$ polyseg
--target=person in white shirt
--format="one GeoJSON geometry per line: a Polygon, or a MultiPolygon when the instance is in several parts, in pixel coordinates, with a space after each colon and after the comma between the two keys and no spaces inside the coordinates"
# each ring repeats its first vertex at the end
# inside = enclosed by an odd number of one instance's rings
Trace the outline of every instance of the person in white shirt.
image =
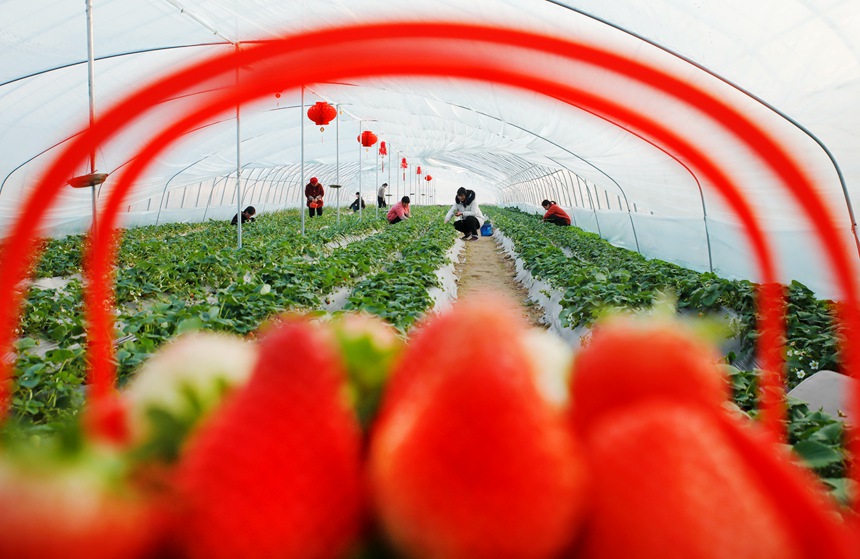
{"type": "Polygon", "coordinates": [[[387,206],[385,199],[385,191],[388,186],[387,183],[383,183],[378,189],[377,195],[378,199],[378,207],[383,208],[387,206]]]}
{"type": "Polygon", "coordinates": [[[455,229],[463,233],[462,240],[471,241],[478,240],[478,232],[485,220],[485,218],[475,200],[475,192],[461,187],[457,191],[454,204],[451,206],[444,219],[445,223],[449,222],[453,216],[455,219],[454,225],[455,229]]]}

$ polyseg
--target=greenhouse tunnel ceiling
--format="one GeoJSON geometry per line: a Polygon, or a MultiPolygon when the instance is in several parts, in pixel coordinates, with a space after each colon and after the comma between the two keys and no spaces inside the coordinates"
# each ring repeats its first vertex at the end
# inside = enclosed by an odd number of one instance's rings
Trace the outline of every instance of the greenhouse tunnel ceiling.
{"type": "MultiPolygon", "coordinates": [[[[783,0],[700,2],[673,0],[632,1],[456,0],[432,1],[92,0],[90,17],[84,0],[6,1],[0,7],[0,119],[0,210],[5,236],[49,164],[88,124],[91,99],[96,118],[137,90],[183,68],[266,41],[337,27],[371,24],[448,22],[505,28],[582,44],[632,59],[713,95],[768,133],[809,176],[834,219],[846,252],[859,257],[853,204],[860,196],[860,9],[857,0],[783,0]],[[89,44],[94,60],[90,81],[89,44]]],[[[356,190],[371,198],[380,182],[389,182],[392,195],[412,194],[418,204],[448,204],[460,185],[475,190],[483,203],[513,205],[534,212],[545,197],[570,209],[577,225],[631,250],[726,277],[756,279],[759,272],[739,218],[701,171],[676,150],[619,119],[561,101],[539,90],[443,74],[437,75],[381,75],[314,83],[265,95],[201,124],[172,144],[134,185],[119,222],[126,226],[229,218],[237,209],[237,190],[263,213],[300,205],[300,183],[315,175],[326,185],[341,183],[340,202],[347,205],[356,190]],[[318,100],[335,105],[339,116],[322,130],[304,114],[318,100]],[[388,154],[380,157],[378,143],[366,149],[355,140],[366,129],[386,143],[388,154]]],[[[769,167],[715,117],[673,96],[604,67],[514,46],[493,47],[464,37],[438,46],[452,60],[466,52],[499,66],[577,87],[648,117],[708,154],[741,190],[775,250],[781,281],[799,280],[826,298],[838,295],[809,221],[769,167]]],[[[109,142],[96,147],[93,164],[81,165],[78,175],[96,171],[110,174],[97,193],[101,201],[112,186],[111,175],[128,165],[143,143],[215,91],[233,87],[235,80],[214,79],[151,109],[109,142]]],[[[48,214],[44,232],[54,236],[86,232],[91,221],[90,189],[65,189],[48,214]]],[[[255,68],[241,68],[234,79],[253,73],[255,68]]]]}

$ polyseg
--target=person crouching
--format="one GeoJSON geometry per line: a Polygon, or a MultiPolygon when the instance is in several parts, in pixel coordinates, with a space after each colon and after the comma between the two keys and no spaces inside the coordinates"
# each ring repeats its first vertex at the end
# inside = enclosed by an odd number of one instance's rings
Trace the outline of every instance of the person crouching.
{"type": "Polygon", "coordinates": [[[484,223],[485,218],[475,200],[475,192],[461,187],[457,191],[454,204],[451,207],[445,217],[444,222],[448,223],[452,216],[455,217],[454,228],[464,234],[461,239],[465,241],[473,241],[478,240],[478,231],[484,223]]]}

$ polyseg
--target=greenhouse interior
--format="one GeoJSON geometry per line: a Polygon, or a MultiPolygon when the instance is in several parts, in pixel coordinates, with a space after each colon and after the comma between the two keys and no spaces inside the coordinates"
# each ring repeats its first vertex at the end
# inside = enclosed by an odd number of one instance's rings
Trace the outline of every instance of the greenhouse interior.
{"type": "Polygon", "coordinates": [[[860,239],[854,207],[860,199],[860,4],[854,0],[677,1],[517,0],[280,0],[6,0],[0,4],[0,446],[0,558],[345,558],[856,558],[860,552],[858,401],[860,397],[860,239]]]}

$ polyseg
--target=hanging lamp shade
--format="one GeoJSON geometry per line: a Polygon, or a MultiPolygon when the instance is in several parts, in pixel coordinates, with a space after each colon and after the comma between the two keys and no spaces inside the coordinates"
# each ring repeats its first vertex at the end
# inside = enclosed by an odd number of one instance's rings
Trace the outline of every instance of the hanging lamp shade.
{"type": "Polygon", "coordinates": [[[82,188],[99,185],[105,182],[106,178],[108,177],[108,173],[90,173],[90,174],[74,177],[68,180],[67,184],[74,188],[82,188]]]}
{"type": "Polygon", "coordinates": [[[364,131],[357,137],[357,141],[364,147],[370,147],[374,145],[377,141],[377,136],[373,132],[369,131],[364,131]]]}
{"type": "Polygon", "coordinates": [[[307,116],[316,124],[322,127],[330,123],[337,115],[336,109],[329,103],[322,101],[318,101],[308,109],[307,116]]]}
{"type": "Polygon", "coordinates": [[[385,140],[380,142],[379,151],[379,156],[383,156],[387,155],[387,148],[385,140]]]}
{"type": "Polygon", "coordinates": [[[425,180],[428,182],[430,182],[432,180],[432,176],[428,174],[428,175],[425,176],[425,180]]]}

